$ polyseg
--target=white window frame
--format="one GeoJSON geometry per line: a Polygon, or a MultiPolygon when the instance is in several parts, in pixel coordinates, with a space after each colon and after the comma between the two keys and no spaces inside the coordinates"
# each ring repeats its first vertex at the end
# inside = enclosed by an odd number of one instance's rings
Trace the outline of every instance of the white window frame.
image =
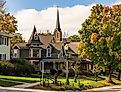
{"type": "Polygon", "coordinates": [[[0,54],[1,58],[0,56],[0,60],[6,60],[6,54],[0,54]]]}
{"type": "Polygon", "coordinates": [[[5,37],[1,36],[0,39],[0,45],[7,45],[8,42],[7,37],[5,37]]]}
{"type": "Polygon", "coordinates": [[[51,53],[52,49],[51,46],[48,46],[46,52],[47,50],[46,55],[47,57],[51,57],[51,53]],[[50,56],[49,54],[50,52],[50,56]]]}

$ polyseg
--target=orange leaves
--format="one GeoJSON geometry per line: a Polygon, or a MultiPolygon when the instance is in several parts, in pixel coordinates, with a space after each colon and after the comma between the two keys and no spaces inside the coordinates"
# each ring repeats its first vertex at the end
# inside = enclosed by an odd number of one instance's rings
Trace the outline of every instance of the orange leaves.
{"type": "Polygon", "coordinates": [[[90,38],[91,42],[92,43],[97,41],[97,38],[99,34],[95,33],[92,33],[90,38]]]}
{"type": "Polygon", "coordinates": [[[80,44],[76,46],[76,48],[82,50],[84,48],[84,44],[82,43],[80,43],[80,44]]]}
{"type": "Polygon", "coordinates": [[[117,60],[121,60],[121,56],[116,56],[115,59],[117,60]]]}

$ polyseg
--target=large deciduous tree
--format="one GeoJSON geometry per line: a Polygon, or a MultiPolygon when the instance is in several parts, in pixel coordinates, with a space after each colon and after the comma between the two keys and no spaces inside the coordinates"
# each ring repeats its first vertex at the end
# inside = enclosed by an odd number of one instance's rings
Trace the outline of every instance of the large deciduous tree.
{"type": "Polygon", "coordinates": [[[81,39],[80,47],[79,49],[82,57],[84,57],[92,59],[95,63],[96,64],[98,64],[104,67],[106,68],[104,69],[108,69],[109,73],[109,78],[108,82],[112,82],[112,80],[111,75],[116,68],[116,67],[119,63],[121,55],[121,5],[117,5],[112,7],[109,7],[101,5],[95,5],[97,6],[93,6],[91,10],[91,15],[85,21],[82,25],[82,29],[79,31],[81,39]]]}
{"type": "Polygon", "coordinates": [[[4,8],[5,2],[4,0],[0,0],[0,31],[4,32],[8,34],[12,34],[13,36],[11,40],[11,46],[15,45],[13,44],[24,42],[24,41],[20,33],[15,33],[17,30],[17,22],[15,17],[9,13],[6,12],[4,8]]]}
{"type": "Polygon", "coordinates": [[[15,33],[15,32],[17,29],[17,22],[15,17],[9,13],[6,12],[4,8],[5,2],[6,1],[2,0],[0,2],[0,31],[2,31],[9,34],[10,33],[15,33]]]}

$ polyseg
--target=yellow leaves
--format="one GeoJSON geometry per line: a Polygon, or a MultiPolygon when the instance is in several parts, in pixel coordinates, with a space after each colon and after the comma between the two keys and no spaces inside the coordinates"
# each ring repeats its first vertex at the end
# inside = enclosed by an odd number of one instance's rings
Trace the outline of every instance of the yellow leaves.
{"type": "Polygon", "coordinates": [[[90,39],[92,44],[93,43],[97,41],[97,38],[99,34],[95,33],[92,33],[90,39]]]}
{"type": "Polygon", "coordinates": [[[106,37],[106,41],[108,41],[108,42],[113,40],[113,37],[109,36],[110,37],[106,37]]]}

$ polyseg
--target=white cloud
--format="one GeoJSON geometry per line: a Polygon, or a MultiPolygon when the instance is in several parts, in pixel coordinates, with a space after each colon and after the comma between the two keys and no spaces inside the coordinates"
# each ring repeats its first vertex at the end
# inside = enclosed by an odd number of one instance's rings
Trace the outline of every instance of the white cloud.
{"type": "MultiPolygon", "coordinates": [[[[18,30],[19,30],[18,32],[22,33],[23,36],[26,40],[26,42],[29,38],[32,32],[33,28],[34,24],[35,25],[39,33],[41,29],[41,32],[46,32],[46,30],[50,30],[48,31],[53,32],[56,24],[56,14],[57,8],[55,7],[50,7],[44,10],[38,11],[34,9],[25,9],[17,12],[15,16],[17,18],[18,24],[18,30]]],[[[60,20],[61,28],[63,33],[66,32],[68,32],[69,37],[71,35],[78,34],[78,30],[80,29],[82,21],[83,23],[84,21],[90,14],[90,10],[93,5],[88,6],[80,5],[76,5],[72,7],[59,8],[60,16],[60,20]]]]}
{"type": "Polygon", "coordinates": [[[121,0],[117,0],[113,5],[116,5],[121,4],[121,0]]]}

